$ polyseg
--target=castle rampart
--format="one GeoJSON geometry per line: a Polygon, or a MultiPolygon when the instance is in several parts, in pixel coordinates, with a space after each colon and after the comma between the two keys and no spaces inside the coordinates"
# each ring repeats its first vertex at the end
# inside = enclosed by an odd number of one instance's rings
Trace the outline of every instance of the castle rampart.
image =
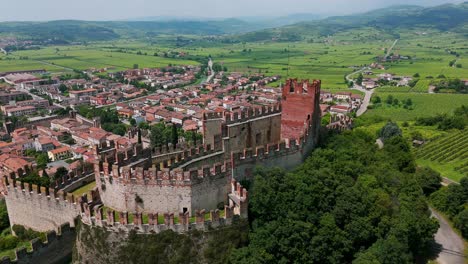
{"type": "Polygon", "coordinates": [[[233,217],[247,218],[248,214],[247,208],[248,202],[248,191],[237,182],[233,180],[230,184],[229,200],[222,211],[215,209],[208,211],[204,210],[195,210],[193,214],[188,211],[179,211],[178,213],[173,211],[158,211],[163,213],[135,211],[132,213],[125,211],[117,211],[101,204],[101,200],[88,202],[86,198],[80,199],[80,213],[82,222],[87,225],[103,227],[111,231],[118,232],[123,231],[128,232],[132,230],[145,234],[152,233],[158,233],[167,230],[173,230],[174,232],[183,233],[195,229],[202,231],[231,224],[233,217]],[[209,220],[205,220],[207,215],[209,220]]]}
{"type": "Polygon", "coordinates": [[[164,210],[170,212],[180,212],[187,211],[193,215],[195,208],[215,208],[218,204],[226,201],[230,176],[230,167],[229,163],[221,164],[215,164],[214,166],[188,170],[164,168],[160,170],[154,166],[148,169],[138,167],[134,169],[130,167],[120,167],[115,164],[111,164],[104,162],[102,172],[99,164],[95,163],[96,182],[103,202],[108,206],[121,211],[138,211],[147,212],[164,210]]]}
{"type": "Polygon", "coordinates": [[[9,181],[5,178],[6,191],[4,192],[10,223],[12,225],[21,225],[34,230],[42,232],[53,230],[58,230],[61,225],[68,223],[73,223],[74,219],[79,215],[80,211],[73,195],[60,191],[56,192],[56,190],[16,181],[9,181]]]}
{"type": "Polygon", "coordinates": [[[27,251],[27,249],[23,247],[15,251],[16,258],[12,260],[8,257],[4,257],[0,262],[0,264],[8,264],[12,263],[17,264],[40,264],[61,263],[65,263],[71,261],[72,250],[72,246],[75,240],[76,234],[74,228],[71,228],[70,223],[66,223],[60,226],[60,234],[55,231],[50,231],[46,233],[47,242],[43,242],[37,238],[31,241],[32,251],[27,251]]]}

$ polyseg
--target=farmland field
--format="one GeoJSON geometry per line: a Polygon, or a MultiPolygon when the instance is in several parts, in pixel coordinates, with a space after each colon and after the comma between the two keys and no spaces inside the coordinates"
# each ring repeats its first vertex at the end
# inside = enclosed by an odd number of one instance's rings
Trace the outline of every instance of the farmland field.
{"type": "Polygon", "coordinates": [[[411,92],[415,92],[426,93],[428,92],[428,88],[431,82],[430,80],[419,80],[413,88],[412,90],[411,88],[411,92]]]}
{"type": "Polygon", "coordinates": [[[408,93],[387,93],[378,91],[373,95],[381,97],[383,101],[390,95],[397,99],[401,102],[403,100],[411,99],[413,103],[413,110],[406,109],[401,106],[389,106],[384,103],[381,106],[374,109],[370,109],[366,115],[371,115],[378,116],[395,121],[409,121],[414,120],[419,117],[425,117],[432,116],[437,114],[450,113],[456,108],[468,103],[468,95],[458,94],[430,94],[408,93]]]}
{"type": "MultiPolygon", "coordinates": [[[[135,63],[140,67],[159,67],[171,64],[198,64],[193,58],[211,56],[214,61],[227,67],[229,71],[236,71],[248,73],[263,73],[269,75],[282,75],[282,79],[277,86],[289,77],[298,78],[321,79],[323,88],[334,90],[348,88],[343,77],[356,69],[374,62],[376,56],[382,56],[384,52],[394,41],[390,35],[384,40],[375,37],[371,31],[357,30],[340,33],[332,36],[295,42],[252,42],[230,43],[196,41],[200,37],[186,36],[195,40],[194,42],[183,46],[176,46],[172,37],[162,36],[151,41],[135,40],[120,40],[112,42],[97,42],[79,46],[52,46],[39,49],[13,52],[8,58],[17,60],[10,61],[4,57],[0,62],[0,71],[33,68],[45,68],[51,71],[61,71],[61,68],[42,64],[39,61],[79,70],[109,67],[112,71],[133,68],[135,63]],[[161,55],[169,51],[185,53],[187,58],[161,55]],[[26,59],[18,60],[21,57],[26,59]]],[[[418,72],[421,77],[421,88],[414,88],[413,92],[420,92],[426,77],[443,74],[449,78],[463,78],[468,76],[468,66],[461,68],[450,67],[449,62],[455,58],[445,50],[456,49],[462,56],[466,54],[465,44],[455,41],[459,35],[452,33],[444,33],[428,32],[428,35],[420,36],[409,33],[401,33],[401,39],[393,51],[398,54],[408,56],[412,59],[385,64],[386,70],[375,70],[375,74],[387,72],[399,75],[412,76],[418,72]]],[[[409,91],[406,87],[397,88],[393,87],[389,91],[409,91]]]]}
{"type": "Polygon", "coordinates": [[[417,164],[427,166],[439,171],[444,176],[456,181],[458,181],[464,176],[468,176],[468,152],[466,151],[468,148],[468,131],[464,130],[465,131],[457,131],[436,139],[428,143],[416,151],[417,164]]]}

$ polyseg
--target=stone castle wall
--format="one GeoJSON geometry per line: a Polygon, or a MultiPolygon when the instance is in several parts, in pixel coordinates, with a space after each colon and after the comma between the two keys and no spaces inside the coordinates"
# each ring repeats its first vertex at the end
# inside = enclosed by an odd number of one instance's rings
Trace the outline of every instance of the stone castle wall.
{"type": "Polygon", "coordinates": [[[304,134],[298,139],[291,139],[282,141],[277,144],[270,144],[266,146],[258,147],[255,150],[251,149],[246,149],[241,152],[236,152],[231,154],[231,160],[233,173],[233,177],[237,180],[248,178],[251,178],[256,167],[261,166],[268,168],[279,167],[287,170],[295,168],[304,162],[304,161],[316,146],[320,127],[320,123],[312,119],[304,130],[304,134]]]}
{"type": "MultiPolygon", "coordinates": [[[[102,174],[98,164],[96,164],[96,177],[97,185],[102,200],[105,205],[117,210],[133,212],[133,211],[150,212],[160,211],[169,212],[179,212],[188,211],[192,215],[197,208],[215,209],[218,204],[227,200],[227,196],[229,183],[229,166],[225,164],[216,164],[212,167],[205,167],[200,170],[196,169],[188,171],[164,169],[159,171],[154,167],[147,170],[140,168],[133,169],[126,167],[120,168],[116,165],[112,165],[112,173],[108,170],[104,169],[102,174]]],[[[109,166],[105,162],[104,167],[109,166]]]]}
{"type": "Polygon", "coordinates": [[[263,106],[254,108],[250,108],[240,112],[208,113],[204,114],[203,124],[204,144],[212,146],[216,150],[223,150],[227,153],[241,150],[245,148],[253,147],[280,140],[281,118],[281,104],[267,107],[263,106]]]}
{"type": "Polygon", "coordinates": [[[76,203],[73,195],[68,195],[63,192],[55,192],[54,190],[18,182],[12,181],[5,183],[6,189],[4,193],[10,222],[11,225],[20,225],[37,231],[44,232],[52,230],[58,230],[61,225],[68,223],[73,223],[74,219],[78,216],[80,212],[79,205],[76,203]]]}
{"type": "Polygon", "coordinates": [[[214,227],[229,225],[232,221],[233,217],[247,218],[248,214],[248,192],[242,185],[234,180],[229,183],[229,195],[226,195],[229,201],[224,206],[223,216],[220,214],[220,210],[214,209],[207,212],[205,209],[197,209],[193,214],[188,211],[173,212],[163,210],[159,211],[152,211],[148,213],[137,210],[131,213],[113,210],[108,207],[104,208],[101,200],[94,201],[94,200],[89,201],[85,198],[80,200],[80,214],[82,222],[88,225],[95,226],[105,227],[110,230],[117,231],[124,231],[129,232],[133,230],[139,233],[158,233],[169,229],[179,233],[183,233],[193,229],[204,231],[214,227]],[[206,214],[209,214],[209,220],[205,221],[206,214]],[[128,221],[131,214],[133,222],[128,221]],[[161,222],[159,216],[163,216],[163,222],[161,222]],[[143,220],[146,215],[147,224],[143,220]],[[190,221],[192,215],[193,222],[190,221]]]}

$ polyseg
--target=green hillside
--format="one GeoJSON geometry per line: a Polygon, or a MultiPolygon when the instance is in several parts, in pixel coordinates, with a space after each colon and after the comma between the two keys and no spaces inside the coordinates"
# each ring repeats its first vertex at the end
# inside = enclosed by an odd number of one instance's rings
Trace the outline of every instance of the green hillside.
{"type": "Polygon", "coordinates": [[[347,16],[331,17],[318,21],[304,22],[277,28],[248,33],[228,38],[238,41],[264,41],[274,39],[281,41],[296,41],[305,39],[309,37],[324,37],[351,30],[366,28],[372,28],[379,31],[384,35],[392,35],[398,39],[400,30],[410,30],[433,29],[443,31],[452,31],[463,33],[467,38],[468,20],[468,2],[456,5],[454,4],[448,4],[434,7],[426,8],[415,6],[398,6],[375,10],[366,13],[347,16]]]}
{"type": "Polygon", "coordinates": [[[8,22],[0,23],[0,35],[13,35],[35,40],[52,42],[54,44],[81,41],[100,41],[113,40],[121,38],[145,38],[163,35],[178,35],[223,36],[223,42],[258,41],[276,40],[281,41],[294,41],[303,40],[308,37],[327,36],[351,30],[371,28],[378,31],[384,37],[391,35],[396,38],[400,37],[398,31],[404,29],[434,29],[442,31],[453,31],[463,33],[467,37],[468,23],[468,2],[456,5],[450,4],[427,8],[416,6],[395,6],[376,10],[361,14],[331,17],[320,20],[311,15],[299,15],[295,18],[288,17],[268,20],[239,19],[207,20],[129,21],[83,21],[69,20],[42,22],[8,22]],[[308,21],[280,27],[276,26],[301,20],[308,21]]]}

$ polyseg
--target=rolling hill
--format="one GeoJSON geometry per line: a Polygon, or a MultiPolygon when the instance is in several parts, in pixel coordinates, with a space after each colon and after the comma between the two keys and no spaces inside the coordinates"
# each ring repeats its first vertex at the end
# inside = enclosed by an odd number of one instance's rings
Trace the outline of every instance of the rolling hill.
{"type": "Polygon", "coordinates": [[[374,28],[392,34],[398,35],[398,31],[403,29],[410,30],[424,28],[430,28],[442,31],[455,31],[464,34],[468,37],[468,2],[457,4],[448,4],[426,8],[418,6],[395,6],[354,15],[330,17],[322,20],[297,23],[292,25],[242,34],[230,38],[231,40],[244,41],[264,41],[273,39],[289,41],[301,40],[307,37],[320,36],[326,36],[349,30],[363,28],[374,28]]]}
{"type": "Polygon", "coordinates": [[[8,22],[0,23],[0,35],[13,35],[34,40],[60,42],[95,41],[103,41],[121,38],[144,38],[162,35],[196,35],[205,36],[209,35],[222,36],[224,41],[263,41],[273,39],[291,41],[301,40],[307,37],[332,35],[336,33],[354,29],[370,27],[396,35],[399,29],[431,28],[443,31],[457,31],[468,35],[468,2],[456,5],[450,4],[426,8],[418,6],[395,6],[355,15],[330,17],[318,20],[319,16],[310,14],[296,14],[275,19],[263,18],[225,19],[219,20],[165,20],[153,18],[141,19],[144,21],[85,21],[69,20],[42,22],[8,22]],[[295,24],[283,26],[289,23],[295,24]]]}

